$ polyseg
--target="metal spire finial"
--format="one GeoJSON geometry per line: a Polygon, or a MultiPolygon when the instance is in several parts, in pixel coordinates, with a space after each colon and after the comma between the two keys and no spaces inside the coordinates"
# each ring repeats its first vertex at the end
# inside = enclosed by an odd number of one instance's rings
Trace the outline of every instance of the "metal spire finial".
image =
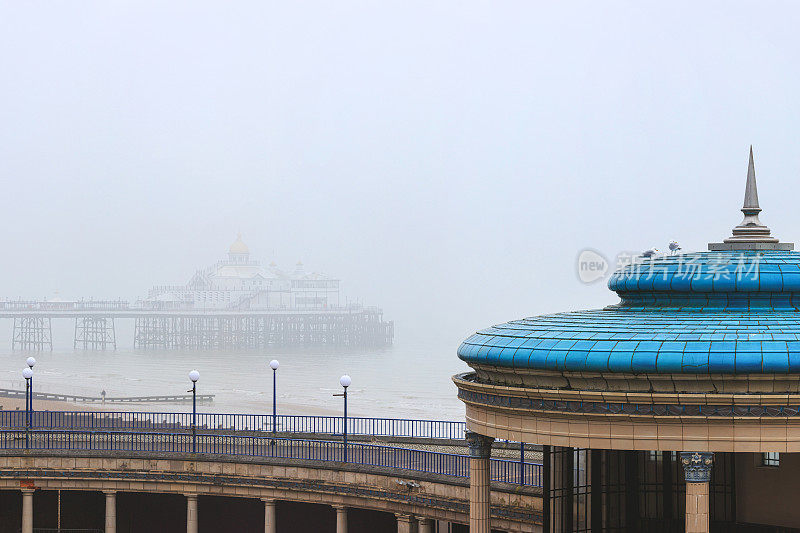
{"type": "Polygon", "coordinates": [[[743,207],[743,211],[746,209],[750,210],[755,209],[760,212],[761,210],[759,206],[758,196],[755,173],[754,166],[753,149],[751,144],[750,149],[748,171],[746,185],[744,202],[743,207]]]}
{"type": "Polygon", "coordinates": [[[709,243],[708,248],[712,251],[735,250],[793,250],[793,243],[782,243],[776,238],[771,236],[770,229],[760,221],[758,216],[761,211],[759,204],[754,165],[753,149],[751,144],[750,151],[748,169],[743,206],[741,210],[744,215],[742,222],[733,228],[732,235],[721,243],[709,243]]]}

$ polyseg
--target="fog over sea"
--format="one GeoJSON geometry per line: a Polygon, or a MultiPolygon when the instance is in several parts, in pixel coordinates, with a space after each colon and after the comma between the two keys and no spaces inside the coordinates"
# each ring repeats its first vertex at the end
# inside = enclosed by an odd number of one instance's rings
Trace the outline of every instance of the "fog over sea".
{"type": "MultiPolygon", "coordinates": [[[[354,416],[463,420],[464,410],[449,376],[469,368],[456,357],[458,343],[408,344],[401,341],[386,349],[325,351],[316,349],[287,351],[226,351],[132,349],[133,320],[127,319],[116,320],[118,350],[86,351],[72,348],[73,319],[53,319],[54,351],[33,353],[11,350],[12,320],[0,320],[0,359],[3,369],[0,375],[0,388],[25,389],[21,372],[29,355],[36,356],[34,383],[36,392],[97,396],[104,389],[108,396],[140,396],[170,394],[185,394],[190,387],[188,372],[193,369],[199,370],[198,394],[215,394],[215,402],[198,407],[200,412],[272,413],[272,372],[268,365],[272,358],[278,359],[278,414],[340,415],[342,399],[331,395],[341,392],[339,377],[346,372],[354,381],[348,392],[348,411],[354,416]]],[[[191,411],[191,404],[107,404],[105,408],[119,410],[152,410],[191,411]]],[[[100,404],[75,404],[89,409],[100,404]]]]}

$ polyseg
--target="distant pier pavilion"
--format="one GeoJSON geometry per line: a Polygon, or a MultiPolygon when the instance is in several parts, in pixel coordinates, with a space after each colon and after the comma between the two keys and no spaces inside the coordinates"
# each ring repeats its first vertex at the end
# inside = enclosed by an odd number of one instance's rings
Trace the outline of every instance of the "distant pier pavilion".
{"type": "Polygon", "coordinates": [[[487,461],[494,439],[507,439],[543,445],[543,532],[800,532],[800,403],[800,256],[790,243],[780,242],[761,221],[751,148],[742,220],[727,240],[710,244],[707,252],[642,258],[614,273],[607,284],[620,298],[620,303],[598,310],[560,313],[517,320],[479,331],[464,341],[457,353],[475,371],[453,377],[465,406],[468,438],[471,444],[471,533],[489,533],[487,461]]]}
{"type": "Polygon", "coordinates": [[[134,319],[134,347],[169,349],[253,349],[307,347],[379,348],[393,344],[394,322],[384,321],[382,310],[376,307],[340,303],[339,281],[318,273],[307,272],[300,261],[291,272],[280,270],[274,262],[265,268],[250,258],[250,251],[240,237],[230,246],[227,258],[195,273],[187,284],[153,287],[145,298],[132,304],[124,300],[106,301],[85,300],[69,301],[58,299],[43,301],[0,301],[0,318],[13,318],[12,349],[33,351],[52,350],[52,319],[75,319],[74,348],[102,350],[117,348],[115,319],[134,319]]]}

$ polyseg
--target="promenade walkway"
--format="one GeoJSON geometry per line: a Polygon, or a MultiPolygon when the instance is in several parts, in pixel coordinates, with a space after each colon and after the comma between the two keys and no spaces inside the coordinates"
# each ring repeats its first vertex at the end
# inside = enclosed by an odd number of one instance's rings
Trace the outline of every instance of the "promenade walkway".
{"type": "MultiPolygon", "coordinates": [[[[25,411],[0,411],[0,450],[30,450],[71,451],[81,455],[96,452],[122,452],[135,455],[167,453],[174,454],[226,456],[231,458],[300,460],[352,464],[464,478],[469,478],[469,456],[465,447],[463,422],[380,418],[347,418],[348,443],[343,442],[344,419],[340,417],[312,416],[220,414],[197,413],[193,432],[192,413],[140,412],[34,411],[28,417],[25,411]]],[[[536,451],[516,443],[497,443],[491,463],[491,480],[495,482],[539,487],[542,483],[542,468],[536,451]]]]}

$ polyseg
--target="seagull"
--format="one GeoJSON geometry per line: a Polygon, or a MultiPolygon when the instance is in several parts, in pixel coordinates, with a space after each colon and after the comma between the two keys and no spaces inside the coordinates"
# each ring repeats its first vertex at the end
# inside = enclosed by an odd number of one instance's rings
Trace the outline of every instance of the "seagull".
{"type": "Polygon", "coordinates": [[[671,251],[672,255],[677,254],[681,249],[680,245],[675,241],[671,241],[669,244],[669,250],[671,251]]]}
{"type": "Polygon", "coordinates": [[[641,257],[646,258],[651,258],[655,256],[660,252],[657,248],[652,248],[642,252],[641,257]]]}

